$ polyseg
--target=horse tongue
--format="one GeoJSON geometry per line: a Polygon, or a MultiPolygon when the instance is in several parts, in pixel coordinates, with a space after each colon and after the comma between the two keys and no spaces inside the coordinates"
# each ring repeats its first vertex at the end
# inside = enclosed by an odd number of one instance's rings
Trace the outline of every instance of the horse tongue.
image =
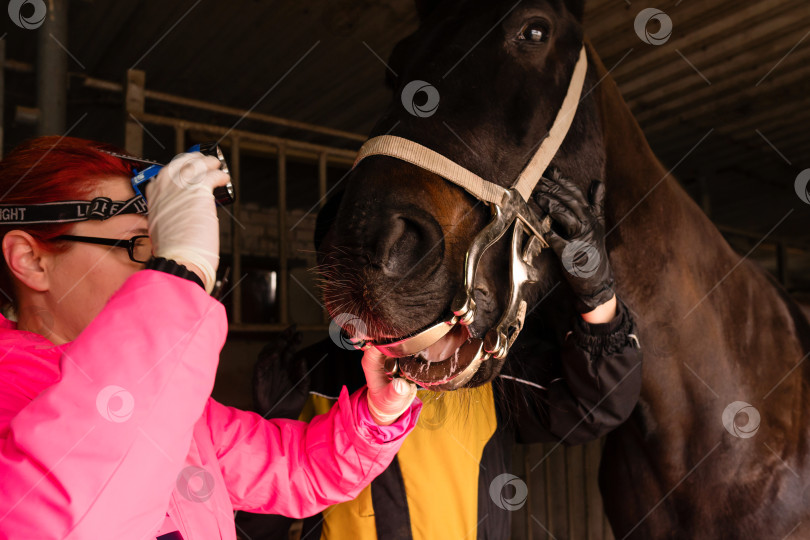
{"type": "Polygon", "coordinates": [[[452,329],[441,339],[429,347],[419,352],[415,356],[428,362],[440,362],[451,358],[456,352],[459,347],[466,342],[469,337],[469,332],[467,327],[459,324],[452,329]]]}

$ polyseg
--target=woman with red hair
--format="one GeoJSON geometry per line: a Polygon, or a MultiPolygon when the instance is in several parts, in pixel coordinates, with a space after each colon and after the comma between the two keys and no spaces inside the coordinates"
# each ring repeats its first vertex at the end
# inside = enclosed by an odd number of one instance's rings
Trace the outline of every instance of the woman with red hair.
{"type": "Polygon", "coordinates": [[[311,516],[331,504],[351,499],[392,461],[405,435],[414,427],[420,408],[413,385],[402,379],[387,380],[379,353],[367,352],[362,361],[369,385],[349,396],[345,388],[333,410],[306,423],[262,417],[219,404],[209,397],[228,326],[223,306],[209,296],[218,266],[219,236],[213,189],[229,182],[216,159],[192,152],[175,157],[148,186],[144,198],[133,190],[129,163],[107,153],[115,148],[81,139],[45,137],[20,145],[0,163],[0,231],[4,261],[0,280],[6,316],[0,320],[0,538],[235,539],[233,510],[283,514],[293,517],[311,516]]]}

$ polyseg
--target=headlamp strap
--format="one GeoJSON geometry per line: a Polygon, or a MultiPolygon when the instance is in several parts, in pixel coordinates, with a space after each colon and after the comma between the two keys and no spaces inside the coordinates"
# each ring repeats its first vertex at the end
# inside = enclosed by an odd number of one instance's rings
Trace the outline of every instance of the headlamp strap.
{"type": "Polygon", "coordinates": [[[147,214],[147,204],[141,195],[137,195],[126,201],[115,201],[106,197],[97,197],[90,201],[63,201],[28,205],[6,204],[0,205],[0,225],[15,224],[24,225],[68,223],[89,220],[98,220],[102,221],[118,215],[129,214],[147,214]]]}

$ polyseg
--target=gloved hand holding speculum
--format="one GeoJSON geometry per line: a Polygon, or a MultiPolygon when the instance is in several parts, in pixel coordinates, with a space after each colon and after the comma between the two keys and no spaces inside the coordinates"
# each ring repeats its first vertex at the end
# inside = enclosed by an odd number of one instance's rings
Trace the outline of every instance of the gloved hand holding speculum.
{"type": "Polygon", "coordinates": [[[216,157],[206,156],[198,152],[179,154],[160,171],[155,180],[150,182],[146,188],[149,233],[153,246],[153,255],[174,261],[185,266],[199,275],[208,294],[213,289],[219,260],[219,227],[213,190],[230,182],[229,174],[220,170],[221,163],[216,157]]]}
{"type": "Polygon", "coordinates": [[[579,313],[586,313],[609,301],[614,295],[614,277],[605,246],[605,230],[604,209],[605,187],[601,181],[593,180],[586,196],[576,183],[563,177],[556,169],[549,178],[542,178],[534,196],[535,202],[553,219],[552,228],[546,236],[547,241],[561,260],[566,278],[578,298],[579,313]]]}
{"type": "Polygon", "coordinates": [[[367,397],[369,410],[377,425],[388,425],[392,423],[408,409],[416,396],[417,389],[415,383],[403,378],[397,378],[391,379],[386,372],[384,364],[386,357],[381,353],[372,347],[365,350],[362,361],[362,365],[368,386],[367,397]]]}

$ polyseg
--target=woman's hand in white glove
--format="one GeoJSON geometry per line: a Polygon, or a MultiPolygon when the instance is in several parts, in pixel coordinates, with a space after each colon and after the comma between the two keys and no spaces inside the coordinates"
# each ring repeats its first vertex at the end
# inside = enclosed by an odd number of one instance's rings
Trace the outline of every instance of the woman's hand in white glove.
{"type": "Polygon", "coordinates": [[[365,373],[368,388],[367,395],[369,410],[373,418],[378,425],[390,425],[408,410],[416,395],[417,388],[415,384],[403,378],[396,378],[390,380],[384,369],[385,356],[373,347],[365,351],[362,361],[362,366],[365,373]]]}
{"type": "Polygon", "coordinates": [[[229,174],[219,170],[220,162],[215,157],[205,156],[198,152],[179,154],[166,166],[159,173],[146,187],[146,196],[148,208],[148,224],[154,256],[172,260],[187,267],[201,278],[206,291],[210,293],[214,286],[219,259],[219,227],[213,188],[227,184],[230,180],[229,174]]]}

